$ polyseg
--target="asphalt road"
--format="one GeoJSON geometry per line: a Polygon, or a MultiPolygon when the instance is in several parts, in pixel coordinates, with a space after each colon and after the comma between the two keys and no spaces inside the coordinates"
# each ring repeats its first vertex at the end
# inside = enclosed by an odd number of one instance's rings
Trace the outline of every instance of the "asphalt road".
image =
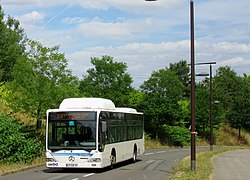
{"type": "MultiPolygon", "coordinates": [[[[65,169],[67,170],[59,169],[48,169],[45,167],[41,167],[28,170],[5,176],[0,176],[0,180],[86,180],[108,180],[112,179],[125,180],[166,180],[170,176],[172,169],[173,165],[182,159],[186,156],[190,155],[190,148],[178,148],[176,149],[161,149],[147,150],[144,155],[139,157],[136,163],[125,162],[117,164],[115,168],[111,170],[108,168],[100,170],[92,169],[65,169]]],[[[199,148],[199,150],[204,150],[204,148],[199,148]]]]}

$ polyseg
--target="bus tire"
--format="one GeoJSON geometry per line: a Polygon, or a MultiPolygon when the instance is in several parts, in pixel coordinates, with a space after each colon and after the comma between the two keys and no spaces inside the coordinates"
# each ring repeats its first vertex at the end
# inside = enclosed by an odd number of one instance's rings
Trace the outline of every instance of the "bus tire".
{"type": "Polygon", "coordinates": [[[135,163],[137,159],[137,147],[138,146],[134,145],[133,155],[132,160],[133,163],[135,163]]]}
{"type": "Polygon", "coordinates": [[[116,153],[115,149],[112,149],[111,156],[110,155],[111,166],[110,164],[111,169],[114,169],[114,167],[116,163],[116,153]]]}

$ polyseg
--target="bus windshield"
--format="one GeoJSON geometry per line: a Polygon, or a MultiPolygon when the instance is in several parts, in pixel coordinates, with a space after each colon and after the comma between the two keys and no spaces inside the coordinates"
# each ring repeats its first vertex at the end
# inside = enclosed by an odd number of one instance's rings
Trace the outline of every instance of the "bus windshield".
{"type": "Polygon", "coordinates": [[[90,151],[96,149],[96,112],[50,112],[48,122],[48,137],[47,145],[48,149],[52,151],[67,150],[83,150],[90,151]]]}

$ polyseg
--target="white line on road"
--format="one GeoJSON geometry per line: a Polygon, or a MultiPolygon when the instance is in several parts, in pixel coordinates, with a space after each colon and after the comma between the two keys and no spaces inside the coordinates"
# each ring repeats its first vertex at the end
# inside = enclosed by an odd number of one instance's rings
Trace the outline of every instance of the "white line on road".
{"type": "Polygon", "coordinates": [[[84,178],[94,175],[96,173],[91,173],[83,176],[84,178]]]}
{"type": "Polygon", "coordinates": [[[166,151],[157,151],[159,152],[155,152],[158,154],[168,152],[166,151]]]}
{"type": "Polygon", "coordinates": [[[155,154],[153,153],[147,153],[143,155],[146,155],[144,156],[155,154]]]}
{"type": "Polygon", "coordinates": [[[80,178],[73,178],[75,179],[71,179],[74,180],[78,180],[80,178]]]}

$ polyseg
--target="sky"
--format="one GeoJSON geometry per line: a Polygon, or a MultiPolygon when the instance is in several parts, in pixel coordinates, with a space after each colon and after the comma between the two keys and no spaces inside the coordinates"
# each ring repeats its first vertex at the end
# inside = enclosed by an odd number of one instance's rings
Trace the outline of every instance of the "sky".
{"type": "MultiPolygon", "coordinates": [[[[60,52],[64,53],[69,65],[68,68],[72,70],[73,75],[78,76],[81,80],[83,75],[87,75],[87,70],[94,67],[91,63],[91,57],[95,57],[100,58],[104,55],[112,56],[114,61],[119,62],[123,62],[127,64],[127,71],[133,79],[133,87],[138,88],[144,81],[149,79],[153,71],[157,71],[169,66],[170,63],[176,63],[183,59],[190,63],[190,0],[161,0],[148,2],[144,0],[0,0],[0,3],[7,17],[8,15],[18,20],[29,38],[40,42],[47,47],[60,46],[60,52]]],[[[195,62],[217,62],[213,67],[213,75],[215,75],[217,69],[222,66],[229,66],[239,75],[245,74],[250,75],[250,0],[194,0],[195,32],[195,62]]],[[[195,73],[209,72],[209,65],[195,66],[195,73]]]]}

